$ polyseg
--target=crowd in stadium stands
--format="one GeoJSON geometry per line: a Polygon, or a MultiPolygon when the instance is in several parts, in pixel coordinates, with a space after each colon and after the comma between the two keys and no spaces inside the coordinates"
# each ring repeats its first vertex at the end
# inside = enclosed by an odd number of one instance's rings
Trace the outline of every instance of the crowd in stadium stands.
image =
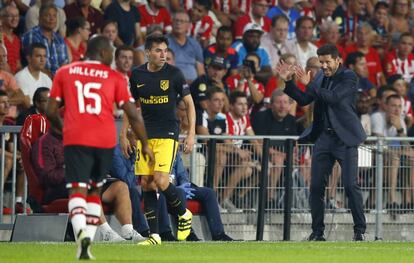
{"type": "MultiPolygon", "coordinates": [[[[414,88],[414,2],[407,0],[159,0],[1,0],[0,8],[0,125],[22,125],[26,116],[36,113],[43,114],[54,76],[62,65],[85,59],[86,41],[95,34],[101,34],[109,38],[116,50],[112,67],[128,77],[131,69],[146,62],[146,54],[143,45],[146,35],[156,32],[165,33],[169,41],[168,63],[175,64],[183,73],[190,86],[197,113],[197,133],[204,135],[297,135],[312,122],[311,117],[312,106],[301,107],[283,93],[284,83],[276,74],[275,68],[280,59],[287,63],[298,64],[310,71],[312,79],[320,68],[316,52],[318,47],[328,43],[336,45],[345,66],[355,71],[359,78],[359,95],[356,109],[367,134],[382,136],[414,136],[413,116],[414,88]]],[[[226,186],[225,190],[218,194],[219,208],[223,211],[237,212],[236,199],[245,197],[246,193],[233,191],[239,183],[248,180],[257,186],[257,177],[251,176],[260,170],[261,146],[258,141],[222,140],[217,146],[214,186],[226,186]]],[[[393,167],[385,172],[385,180],[390,187],[387,198],[387,208],[414,208],[414,150],[408,147],[396,152],[390,146],[385,155],[385,164],[393,167]],[[395,197],[401,160],[408,162],[410,172],[401,199],[395,197]]],[[[137,231],[144,235],[146,224],[131,222],[131,213],[134,220],[143,221],[138,201],[129,199],[127,187],[119,181],[107,188],[108,201],[126,208],[127,215],[114,212],[123,225],[128,225],[115,239],[129,238],[138,239],[135,232],[129,231],[129,225],[133,224],[137,231]],[[123,188],[118,197],[110,195],[111,187],[123,188]],[[118,199],[132,201],[133,207],[117,203],[118,199]]],[[[269,187],[276,187],[281,182],[281,167],[286,157],[281,143],[272,143],[270,151],[269,187]]],[[[62,176],[43,168],[41,172],[42,180],[50,180],[51,189],[55,191],[63,187],[62,176]]],[[[23,212],[23,169],[17,165],[17,212],[23,212]]],[[[6,178],[12,167],[12,142],[8,141],[4,150],[6,178]]],[[[59,137],[52,130],[39,140],[45,145],[58,146],[59,137]]],[[[214,239],[226,239],[225,231],[214,225],[210,226],[214,239]]],[[[305,149],[299,158],[302,166],[309,166],[311,152],[305,149]]],[[[183,105],[178,105],[177,117],[181,120],[182,132],[185,133],[186,118],[181,115],[183,105]]],[[[276,191],[269,191],[267,203],[274,206],[278,197],[276,191]]],[[[300,172],[305,185],[309,185],[309,171],[304,169],[300,172]]],[[[336,171],[333,177],[331,188],[335,189],[340,171],[336,171]]],[[[203,183],[204,171],[192,176],[203,183]]],[[[102,221],[102,227],[107,234],[112,230],[102,221]]],[[[130,188],[138,182],[125,180],[130,188]]],[[[399,142],[390,142],[391,146],[404,146],[399,142]]],[[[41,158],[42,165],[46,166],[47,158],[41,158]]],[[[122,112],[114,111],[115,117],[120,117],[122,112]]],[[[221,219],[210,215],[217,223],[221,219]]],[[[130,193],[131,199],[135,199],[137,195],[130,193]]],[[[302,90],[307,88],[297,83],[302,90]]],[[[329,199],[335,193],[328,193],[329,199]]]]}

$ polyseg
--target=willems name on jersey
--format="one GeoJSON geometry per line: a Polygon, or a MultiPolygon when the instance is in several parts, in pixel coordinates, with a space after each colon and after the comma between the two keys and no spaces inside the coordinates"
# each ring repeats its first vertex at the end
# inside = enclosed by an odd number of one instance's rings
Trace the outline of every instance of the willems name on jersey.
{"type": "Polygon", "coordinates": [[[109,74],[109,72],[105,70],[101,70],[90,68],[79,66],[74,66],[69,68],[69,74],[75,74],[83,76],[95,77],[99,77],[105,79],[107,79],[109,74]]]}

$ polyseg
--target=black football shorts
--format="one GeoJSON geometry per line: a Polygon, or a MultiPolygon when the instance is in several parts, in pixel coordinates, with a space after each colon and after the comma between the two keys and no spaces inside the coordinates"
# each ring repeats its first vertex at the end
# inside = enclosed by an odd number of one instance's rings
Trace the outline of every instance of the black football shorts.
{"type": "Polygon", "coordinates": [[[114,148],[99,148],[75,145],[64,146],[65,178],[67,183],[67,188],[78,187],[101,187],[111,167],[114,148]]]}

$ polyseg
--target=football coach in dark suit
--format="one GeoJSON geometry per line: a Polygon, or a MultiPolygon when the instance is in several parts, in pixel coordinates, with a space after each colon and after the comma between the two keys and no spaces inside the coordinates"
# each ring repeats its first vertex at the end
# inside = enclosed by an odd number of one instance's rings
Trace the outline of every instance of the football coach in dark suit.
{"type": "Polygon", "coordinates": [[[366,227],[366,222],[363,210],[363,201],[360,187],[357,182],[358,166],[358,145],[366,139],[366,135],[357,115],[355,106],[357,91],[357,75],[342,65],[340,56],[336,46],[328,44],[320,47],[317,51],[322,70],[315,76],[314,80],[310,82],[310,73],[306,72],[299,66],[290,66],[281,61],[276,70],[281,78],[285,81],[286,87],[284,91],[302,106],[315,102],[313,115],[314,119],[313,124],[301,135],[300,140],[314,142],[315,144],[313,152],[311,169],[310,201],[312,220],[312,233],[307,240],[314,241],[325,241],[324,230],[325,189],[328,177],[336,160],[340,163],[342,174],[342,178],[354,222],[354,241],[363,241],[366,227]],[[299,81],[306,85],[306,91],[302,92],[296,86],[292,78],[295,73],[299,81]]]}

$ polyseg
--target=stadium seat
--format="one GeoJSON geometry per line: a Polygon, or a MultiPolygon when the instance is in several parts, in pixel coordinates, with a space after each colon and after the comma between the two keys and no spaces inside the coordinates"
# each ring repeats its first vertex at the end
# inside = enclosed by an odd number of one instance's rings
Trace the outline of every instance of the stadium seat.
{"type": "Polygon", "coordinates": [[[28,183],[28,201],[34,213],[63,213],[67,212],[67,199],[62,199],[56,200],[46,206],[42,204],[44,195],[44,191],[39,181],[31,162],[31,150],[34,143],[40,136],[46,133],[49,128],[49,124],[46,118],[40,114],[34,114],[27,117],[24,123],[20,134],[21,152],[23,167],[25,171],[28,183]]]}
{"type": "Polygon", "coordinates": [[[203,214],[202,207],[200,202],[195,200],[187,200],[187,208],[191,211],[193,215],[199,215],[203,214]]]}
{"type": "MultiPolygon", "coordinates": [[[[32,146],[37,139],[48,131],[50,125],[47,119],[42,114],[34,114],[28,116],[25,121],[21,130],[20,136],[21,148],[21,152],[23,167],[25,171],[28,183],[28,201],[34,213],[68,213],[68,199],[58,199],[48,204],[43,204],[44,191],[39,181],[31,162],[31,152],[32,146]]],[[[104,203],[103,208],[105,213],[112,213],[112,208],[105,204],[104,203]]]]}

